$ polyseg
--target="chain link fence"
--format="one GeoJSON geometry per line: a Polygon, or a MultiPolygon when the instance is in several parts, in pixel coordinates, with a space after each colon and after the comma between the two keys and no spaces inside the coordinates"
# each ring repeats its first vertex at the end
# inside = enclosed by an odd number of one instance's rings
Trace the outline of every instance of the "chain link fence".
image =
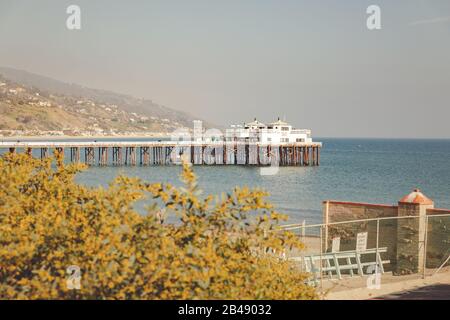
{"type": "Polygon", "coordinates": [[[301,271],[310,273],[310,284],[322,287],[327,282],[349,281],[350,279],[371,277],[375,274],[391,282],[400,281],[406,278],[424,278],[440,272],[450,272],[450,213],[424,216],[411,216],[367,219],[312,225],[286,225],[282,227],[298,235],[305,245],[305,249],[300,251],[291,251],[286,254],[287,258],[296,263],[301,271]]]}

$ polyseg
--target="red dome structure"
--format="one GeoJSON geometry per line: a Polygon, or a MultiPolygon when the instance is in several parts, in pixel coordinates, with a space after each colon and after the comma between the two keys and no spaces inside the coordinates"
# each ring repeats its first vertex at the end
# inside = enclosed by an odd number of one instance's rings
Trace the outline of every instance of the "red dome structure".
{"type": "Polygon", "coordinates": [[[414,189],[411,193],[405,196],[399,200],[399,203],[422,204],[423,205],[432,205],[434,204],[433,200],[430,199],[426,196],[418,189],[414,189]]]}

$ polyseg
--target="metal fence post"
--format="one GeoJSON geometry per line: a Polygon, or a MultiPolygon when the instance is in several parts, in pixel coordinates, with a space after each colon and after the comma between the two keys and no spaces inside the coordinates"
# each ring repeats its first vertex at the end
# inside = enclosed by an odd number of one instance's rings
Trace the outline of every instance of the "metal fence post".
{"type": "Polygon", "coordinates": [[[302,225],[302,230],[301,234],[303,243],[304,243],[306,234],[306,220],[303,220],[302,225]]]}
{"type": "Polygon", "coordinates": [[[376,267],[375,272],[378,272],[378,268],[380,267],[378,264],[383,262],[379,261],[378,262],[379,252],[379,239],[380,223],[380,219],[377,219],[376,236],[376,257],[375,259],[376,263],[376,267]]]}
{"type": "Polygon", "coordinates": [[[323,244],[323,228],[324,227],[320,226],[320,260],[319,267],[320,283],[320,287],[322,293],[323,291],[323,284],[322,267],[322,262],[323,244]]]}
{"type": "Polygon", "coordinates": [[[379,230],[380,226],[380,219],[377,219],[376,237],[376,249],[378,254],[379,242],[379,234],[380,228],[379,230]]]}
{"type": "MultiPolygon", "coordinates": [[[[305,236],[306,238],[306,220],[303,220],[302,222],[301,233],[301,237],[303,245],[306,247],[305,236]]],[[[304,267],[304,263],[305,255],[303,250],[302,252],[302,259],[303,263],[301,263],[301,269],[303,272],[304,267]]]]}
{"type": "Polygon", "coordinates": [[[425,231],[424,242],[423,251],[424,249],[423,256],[423,267],[422,265],[423,271],[422,278],[425,279],[426,273],[426,266],[427,250],[428,232],[428,223],[429,217],[427,216],[425,216],[425,231]]]}

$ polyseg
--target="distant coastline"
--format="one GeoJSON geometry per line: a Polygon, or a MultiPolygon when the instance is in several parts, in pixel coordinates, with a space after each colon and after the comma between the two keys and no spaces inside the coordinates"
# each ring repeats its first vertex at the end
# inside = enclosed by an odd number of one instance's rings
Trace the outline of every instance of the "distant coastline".
{"type": "Polygon", "coordinates": [[[0,140],[6,141],[27,140],[62,140],[91,139],[126,139],[135,138],[139,139],[152,138],[170,138],[170,134],[164,133],[150,132],[152,133],[142,134],[118,135],[79,135],[75,136],[71,135],[42,135],[24,136],[26,135],[20,136],[0,136],[0,140]]]}
{"type": "MultiPolygon", "coordinates": [[[[112,135],[36,135],[4,136],[0,135],[0,140],[5,141],[30,140],[65,140],[88,139],[127,139],[134,138],[138,139],[153,138],[169,138],[172,136],[168,133],[149,132],[149,133],[124,134],[112,135]]],[[[432,137],[420,138],[395,137],[391,138],[385,137],[318,137],[319,141],[324,139],[329,140],[377,140],[396,141],[394,140],[403,141],[412,141],[416,140],[433,141],[446,141],[450,140],[450,137],[432,137]]]]}

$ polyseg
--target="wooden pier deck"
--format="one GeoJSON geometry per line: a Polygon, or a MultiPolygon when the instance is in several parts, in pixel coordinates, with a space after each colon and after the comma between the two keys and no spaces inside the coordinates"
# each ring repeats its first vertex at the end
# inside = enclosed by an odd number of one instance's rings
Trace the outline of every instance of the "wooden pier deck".
{"type": "Polygon", "coordinates": [[[270,145],[253,142],[242,142],[238,141],[228,142],[210,142],[170,141],[145,141],[126,142],[118,141],[76,142],[66,141],[62,142],[54,141],[36,141],[26,142],[2,141],[0,145],[0,151],[7,152],[24,152],[33,156],[43,158],[48,157],[54,150],[63,154],[66,160],[73,162],[82,162],[88,165],[111,166],[134,166],[139,165],[143,166],[181,164],[182,159],[196,165],[237,165],[260,166],[320,166],[320,150],[323,144],[319,142],[270,145]]]}

